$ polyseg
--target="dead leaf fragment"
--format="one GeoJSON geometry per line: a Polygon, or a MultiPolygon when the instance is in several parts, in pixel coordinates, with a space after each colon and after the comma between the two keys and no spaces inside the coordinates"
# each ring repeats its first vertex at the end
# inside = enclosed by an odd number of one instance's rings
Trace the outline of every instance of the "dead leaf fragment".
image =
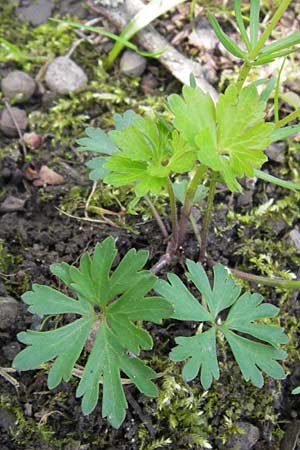
{"type": "Polygon", "coordinates": [[[40,169],[32,183],[34,187],[42,187],[48,185],[59,185],[64,183],[65,182],[65,178],[51,169],[46,165],[42,165],[40,169]]]}

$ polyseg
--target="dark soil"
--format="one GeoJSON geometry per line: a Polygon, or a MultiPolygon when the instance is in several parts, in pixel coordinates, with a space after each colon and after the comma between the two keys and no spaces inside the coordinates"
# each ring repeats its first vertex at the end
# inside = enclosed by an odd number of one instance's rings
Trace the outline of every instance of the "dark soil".
{"type": "MultiPolygon", "coordinates": [[[[194,332],[194,324],[168,321],[162,326],[151,325],[150,330],[155,342],[154,356],[144,355],[158,372],[169,370],[169,378],[157,380],[166,399],[169,388],[173,397],[159,409],[156,402],[145,398],[131,385],[125,388],[129,406],[126,419],[119,430],[113,430],[101,416],[101,400],[93,413],[86,417],[82,416],[79,399],[75,399],[76,380],[66,383],[51,391],[47,387],[47,369],[18,373],[8,372],[12,379],[0,375],[0,450],[38,449],[43,450],[61,449],[72,450],[143,450],[159,448],[179,450],[206,448],[190,439],[193,429],[209,441],[214,449],[231,448],[225,446],[229,436],[235,432],[235,424],[243,420],[259,428],[260,437],[254,450],[279,449],[281,439],[288,425],[299,421],[299,397],[290,395],[291,389],[300,384],[299,349],[299,297],[297,292],[291,293],[263,288],[258,289],[268,300],[281,308],[280,320],[290,336],[289,357],[286,363],[288,378],[280,383],[267,379],[265,388],[261,391],[243,382],[230,354],[220,354],[222,376],[205,399],[199,382],[185,385],[179,377],[180,367],[168,367],[167,356],[177,334],[189,335],[194,332]],[[193,426],[189,421],[198,412],[202,412],[203,422],[193,426]],[[193,408],[187,402],[193,397],[193,408]],[[167,388],[166,381],[173,385],[167,388]]],[[[141,208],[139,216],[126,216],[126,227],[119,222],[119,227],[81,220],[81,210],[69,209],[78,219],[66,216],[59,211],[72,197],[73,187],[79,187],[81,203],[85,201],[92,185],[82,162],[82,156],[56,141],[50,133],[41,148],[29,152],[31,161],[24,162],[18,140],[1,137],[1,143],[8,153],[2,154],[0,165],[0,204],[9,194],[25,200],[24,207],[21,211],[1,213],[0,221],[0,296],[10,295],[18,301],[18,308],[14,323],[0,329],[0,368],[9,368],[14,357],[21,347],[17,340],[17,333],[28,328],[38,329],[44,318],[30,315],[20,297],[34,282],[58,287],[57,281],[49,271],[50,264],[60,261],[76,264],[84,251],[92,252],[96,243],[111,234],[115,237],[120,257],[133,247],[150,250],[149,268],[164,253],[165,245],[155,222],[148,218],[148,211],[141,208]],[[24,176],[30,167],[35,169],[45,163],[67,178],[63,185],[37,188],[24,176]]],[[[288,270],[299,275],[299,252],[288,239],[289,232],[299,226],[299,197],[277,188],[266,187],[258,182],[252,189],[246,189],[243,200],[231,195],[220,184],[209,239],[208,254],[211,259],[242,270],[248,269],[258,274],[271,272],[279,276],[288,270]],[[281,200],[283,207],[277,214],[270,212],[255,219],[255,208],[272,198],[275,205],[281,200]]],[[[183,275],[185,257],[197,259],[198,250],[194,234],[189,230],[187,242],[172,267],[173,272],[183,275]]],[[[89,20],[89,13],[75,1],[59,1],[55,11],[64,16],[67,12],[89,20]]],[[[281,168],[275,161],[264,168],[275,174],[283,170],[286,179],[290,171],[298,169],[298,162],[291,163],[291,150],[286,150],[286,163],[281,168]]],[[[179,85],[154,62],[150,72],[158,75],[160,86],[164,89],[170,81],[175,88],[179,85]]],[[[108,195],[107,204],[103,193],[104,203],[100,205],[118,212],[119,208],[108,195]]],[[[38,97],[27,108],[33,111],[45,108],[38,97]]],[[[0,66],[3,75],[15,66],[9,62],[0,66]]],[[[194,210],[200,228],[202,206],[194,210]]],[[[99,113],[91,110],[90,114],[97,123],[99,113]]],[[[71,143],[78,137],[70,135],[71,143]]],[[[31,2],[25,1],[19,3],[26,6],[31,2]]]]}

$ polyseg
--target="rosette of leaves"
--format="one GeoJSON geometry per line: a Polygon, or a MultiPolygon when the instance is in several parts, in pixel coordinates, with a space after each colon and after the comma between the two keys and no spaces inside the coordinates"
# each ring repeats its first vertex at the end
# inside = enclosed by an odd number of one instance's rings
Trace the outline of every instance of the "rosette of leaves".
{"type": "Polygon", "coordinates": [[[284,371],[278,361],[286,357],[286,352],[279,348],[279,345],[287,342],[287,337],[280,327],[257,322],[277,315],[279,309],[273,305],[264,303],[261,295],[247,292],[240,296],[241,290],[221,264],[214,266],[214,281],[212,289],[202,266],[188,259],[187,266],[189,271],[186,275],[202,296],[202,305],[176,275],[168,273],[168,281],[158,280],[155,290],[172,304],[174,308],[173,318],[180,320],[203,322],[208,326],[191,337],[176,337],[177,346],[171,351],[170,358],[175,361],[185,361],[183,376],[187,381],[194,379],[200,371],[201,386],[207,390],[210,386],[213,380],[219,378],[219,367],[217,353],[217,334],[223,335],[229,346],[245,380],[251,380],[255,386],[262,387],[264,383],[262,371],[274,378],[281,379],[285,377],[284,371]]]}
{"type": "Polygon", "coordinates": [[[131,249],[111,274],[111,267],[116,255],[116,248],[113,238],[109,237],[96,246],[92,258],[87,252],[81,257],[79,269],[65,263],[53,264],[50,270],[58,277],[76,294],[77,300],[50,287],[41,285],[33,285],[32,291],[25,293],[22,298],[29,307],[30,313],[43,315],[70,314],[81,316],[72,322],[52,330],[39,332],[29,330],[18,334],[18,339],[28,346],[16,356],[12,366],[19,370],[35,369],[47,361],[55,360],[50,369],[48,377],[48,388],[55,388],[62,380],[69,381],[75,364],[79,358],[90,335],[94,333],[95,339],[76,392],[76,397],[82,397],[82,412],[88,415],[97,405],[99,393],[99,382],[103,382],[102,416],[107,417],[112,426],[118,428],[124,419],[127,405],[120,375],[121,371],[127,375],[141,392],[149,396],[157,396],[157,389],[152,380],[157,374],[138,357],[141,349],[150,350],[154,342],[148,332],[133,322],[145,320],[160,323],[163,318],[169,317],[172,312],[172,307],[168,301],[159,297],[147,297],[146,295],[154,286],[157,278],[149,271],[143,269],[148,257],[148,251],[131,249]]]}
{"type": "Polygon", "coordinates": [[[88,165],[93,170],[91,175],[92,179],[103,179],[105,183],[116,186],[133,185],[137,197],[143,196],[148,193],[159,194],[168,184],[170,176],[187,172],[192,169],[196,156],[195,151],[180,134],[159,117],[152,118],[140,116],[128,110],[123,117],[117,115],[116,129],[106,134],[101,130],[86,129],[90,137],[78,140],[82,151],[96,151],[108,156],[93,159],[88,165]]]}
{"type": "Polygon", "coordinates": [[[243,190],[236,179],[245,175],[253,177],[255,168],[260,168],[267,158],[263,152],[272,141],[273,124],[265,122],[265,103],[259,96],[255,85],[251,84],[239,91],[235,85],[229,85],[224,94],[220,95],[217,105],[215,105],[209,94],[203,92],[200,88],[192,86],[184,86],[182,96],[174,94],[169,97],[168,102],[170,108],[174,115],[174,124],[182,136],[196,151],[198,160],[220,174],[231,191],[239,191],[243,190]]]}

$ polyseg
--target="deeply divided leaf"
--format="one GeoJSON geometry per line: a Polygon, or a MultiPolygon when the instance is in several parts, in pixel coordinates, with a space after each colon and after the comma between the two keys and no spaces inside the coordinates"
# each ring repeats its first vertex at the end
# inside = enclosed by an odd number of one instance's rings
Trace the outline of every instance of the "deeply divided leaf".
{"type": "Polygon", "coordinates": [[[29,330],[18,335],[19,340],[28,346],[16,356],[13,365],[16,369],[23,370],[35,369],[47,361],[54,360],[48,376],[48,386],[53,389],[63,380],[69,381],[76,362],[80,358],[87,340],[92,335],[96,336],[78,387],[76,395],[82,398],[82,409],[84,414],[90,413],[97,405],[99,394],[99,383],[103,382],[102,414],[115,427],[119,427],[124,419],[127,405],[121,379],[121,372],[128,376],[141,392],[150,396],[157,395],[157,389],[152,380],[157,375],[138,356],[142,350],[151,349],[153,344],[150,334],[142,328],[140,321],[146,320],[158,323],[172,314],[173,308],[167,300],[160,297],[146,296],[156,282],[156,277],[149,271],[143,269],[148,258],[148,251],[130,249],[113,272],[112,265],[116,255],[116,248],[113,238],[109,237],[96,246],[92,257],[87,252],[81,257],[79,269],[64,263],[51,265],[51,271],[57,276],[75,293],[77,298],[73,298],[47,286],[33,285],[32,291],[25,293],[22,300],[30,306],[29,311],[36,314],[74,314],[80,316],[72,322],[51,330],[38,332],[29,330]]]}
{"type": "Polygon", "coordinates": [[[176,337],[176,346],[171,352],[170,357],[175,361],[185,361],[183,375],[186,380],[193,380],[200,371],[200,380],[204,389],[208,389],[214,379],[219,379],[216,338],[219,334],[226,339],[246,381],[251,380],[256,386],[261,387],[264,383],[262,372],[274,378],[284,378],[285,374],[278,361],[286,357],[286,353],[278,347],[282,344],[287,343],[287,337],[279,326],[269,325],[269,319],[278,315],[278,308],[268,303],[263,303],[263,299],[260,295],[247,292],[240,296],[241,289],[235,283],[225,268],[220,263],[214,266],[214,281],[212,287],[202,266],[188,259],[187,265],[189,270],[186,275],[201,295],[201,303],[175,274],[168,274],[168,281],[158,281],[155,287],[156,291],[170,302],[174,308],[173,317],[179,320],[199,322],[198,331],[195,336],[187,337],[176,337]]]}

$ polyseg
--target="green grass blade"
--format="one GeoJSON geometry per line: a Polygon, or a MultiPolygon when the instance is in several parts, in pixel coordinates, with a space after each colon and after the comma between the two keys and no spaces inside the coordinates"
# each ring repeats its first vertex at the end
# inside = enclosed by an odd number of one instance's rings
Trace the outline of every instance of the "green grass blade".
{"type": "Polygon", "coordinates": [[[257,169],[254,169],[254,175],[258,178],[262,180],[266,181],[284,188],[294,191],[300,191],[300,183],[295,183],[280,179],[276,177],[257,169]]]}
{"type": "Polygon", "coordinates": [[[243,41],[245,44],[249,52],[250,50],[251,52],[251,44],[245,27],[244,22],[241,11],[241,0],[234,0],[234,5],[236,21],[242,37],[243,41]]]}
{"type": "MultiPolygon", "coordinates": [[[[119,36],[125,41],[128,42],[135,34],[148,25],[155,19],[168,11],[172,8],[186,1],[187,0],[153,0],[140,10],[132,19],[127,25],[119,36]]],[[[107,61],[108,66],[112,66],[114,61],[122,50],[124,46],[120,41],[117,41],[108,56],[107,61]]],[[[162,53],[161,51],[159,57],[162,53]]]]}
{"type": "Polygon", "coordinates": [[[155,52],[148,52],[140,50],[136,45],[132,43],[122,35],[119,36],[113,33],[98,27],[84,25],[80,23],[70,21],[51,18],[50,20],[58,23],[62,23],[69,26],[93,32],[107,37],[115,41],[123,47],[126,47],[145,57],[157,58],[161,56],[161,55],[165,50],[165,48],[155,52]]]}
{"type": "Polygon", "coordinates": [[[250,13],[250,42],[253,49],[256,45],[258,41],[259,29],[259,20],[260,4],[259,0],[251,0],[250,13]]]}
{"type": "Polygon", "coordinates": [[[224,33],[215,17],[211,14],[209,12],[208,17],[208,18],[213,29],[214,29],[215,33],[225,48],[231,53],[235,56],[240,58],[244,60],[247,60],[247,54],[239,48],[235,42],[224,33]]]}

